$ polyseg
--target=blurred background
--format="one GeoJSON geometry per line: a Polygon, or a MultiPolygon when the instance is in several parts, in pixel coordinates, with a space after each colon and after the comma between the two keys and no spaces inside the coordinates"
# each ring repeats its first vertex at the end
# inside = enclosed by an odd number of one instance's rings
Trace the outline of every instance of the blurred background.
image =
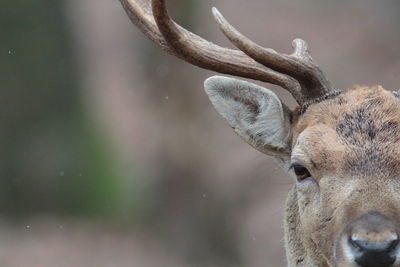
{"type": "MultiPolygon", "coordinates": [[[[254,150],[241,141],[212,107],[203,90],[203,81],[214,73],[191,66],[166,54],[144,37],[131,23],[117,0],[15,0],[2,3],[0,13],[0,266],[155,267],[234,267],[285,266],[282,222],[285,197],[292,183],[270,158],[254,150]]],[[[356,84],[379,84],[390,90],[397,90],[400,62],[400,2],[393,0],[247,0],[170,0],[169,6],[177,21],[194,32],[221,45],[231,47],[213,21],[210,10],[214,5],[241,31],[260,44],[289,54],[291,40],[300,36],[309,42],[313,56],[337,88],[344,89],[356,84]]],[[[282,89],[265,84],[279,94],[290,106],[294,107],[294,100],[282,89]]]]}

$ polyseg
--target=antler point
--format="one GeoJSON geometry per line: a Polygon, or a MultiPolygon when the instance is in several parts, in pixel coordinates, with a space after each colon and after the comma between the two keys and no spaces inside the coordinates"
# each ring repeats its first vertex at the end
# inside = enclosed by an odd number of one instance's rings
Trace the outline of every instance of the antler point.
{"type": "Polygon", "coordinates": [[[223,17],[219,10],[216,7],[212,7],[212,12],[214,17],[217,21],[218,22],[220,23],[223,19],[223,17]]]}

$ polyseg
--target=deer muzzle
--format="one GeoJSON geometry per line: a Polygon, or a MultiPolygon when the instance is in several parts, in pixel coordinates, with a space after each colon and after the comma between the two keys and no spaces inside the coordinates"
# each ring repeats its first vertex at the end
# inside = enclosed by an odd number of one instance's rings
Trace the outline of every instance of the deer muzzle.
{"type": "Polygon", "coordinates": [[[399,228],[398,224],[377,212],[369,212],[349,224],[343,232],[336,247],[336,258],[339,266],[381,267],[397,266],[396,262],[400,261],[399,256],[400,251],[399,240],[399,228]]]}

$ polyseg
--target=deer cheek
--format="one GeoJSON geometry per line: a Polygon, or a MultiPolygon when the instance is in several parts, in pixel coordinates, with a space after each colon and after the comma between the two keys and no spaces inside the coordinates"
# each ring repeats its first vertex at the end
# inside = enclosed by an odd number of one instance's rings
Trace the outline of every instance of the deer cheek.
{"type": "Polygon", "coordinates": [[[319,190],[318,184],[315,180],[311,179],[310,180],[304,181],[296,184],[296,188],[298,197],[298,203],[299,209],[302,213],[306,211],[307,207],[312,206],[313,206],[313,202],[318,198],[319,190]]]}

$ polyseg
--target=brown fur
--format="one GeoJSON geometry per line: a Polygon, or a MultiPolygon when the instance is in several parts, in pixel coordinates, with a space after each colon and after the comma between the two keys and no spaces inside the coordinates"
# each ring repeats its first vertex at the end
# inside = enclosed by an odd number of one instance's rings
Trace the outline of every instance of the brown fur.
{"type": "MultiPolygon", "coordinates": [[[[335,262],[335,245],[348,224],[368,212],[377,211],[395,222],[400,222],[400,101],[394,94],[378,86],[371,87],[355,86],[335,98],[311,105],[304,114],[295,113],[292,128],[292,161],[299,161],[309,169],[316,182],[297,182],[288,196],[285,225],[288,266],[338,266],[335,262]]],[[[339,266],[352,266],[356,265],[339,260],[339,266]]],[[[395,266],[400,266],[396,261],[395,266]]]]}

